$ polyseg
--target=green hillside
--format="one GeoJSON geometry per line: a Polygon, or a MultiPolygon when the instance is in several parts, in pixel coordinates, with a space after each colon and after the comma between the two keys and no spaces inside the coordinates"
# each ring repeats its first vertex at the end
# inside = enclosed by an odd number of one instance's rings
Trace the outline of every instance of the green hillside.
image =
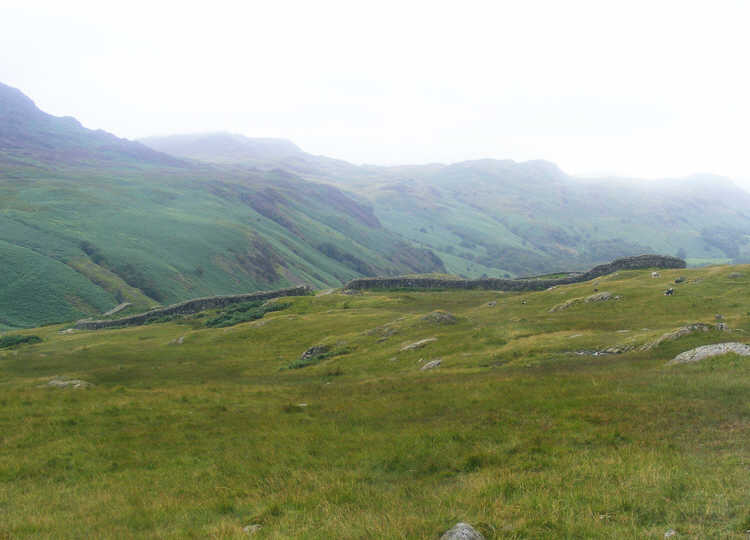
{"type": "Polygon", "coordinates": [[[399,231],[413,241],[435,250],[441,257],[448,254],[467,260],[472,276],[486,272],[485,268],[503,262],[510,273],[523,274],[564,269],[578,269],[617,257],[647,252],[680,254],[695,264],[705,261],[750,261],[750,195],[721,177],[698,177],[675,181],[640,181],[605,180],[584,182],[567,176],[550,164],[541,162],[517,163],[481,161],[453,165],[423,176],[387,183],[369,193],[376,212],[386,227],[399,231]]]}
{"type": "Polygon", "coordinates": [[[584,269],[620,257],[651,252],[680,255],[693,265],[750,260],[750,196],[725,179],[708,176],[648,183],[615,179],[572,179],[551,163],[484,160],[445,165],[389,167],[357,166],[335,159],[307,154],[288,141],[217,134],[152,138],[135,143],[101,131],[90,131],[71,118],[57,118],[41,111],[19,91],[0,84],[0,251],[0,326],[25,327],[97,315],[122,302],[132,303],[134,311],[206,295],[241,293],[305,283],[317,287],[332,287],[361,276],[446,272],[467,277],[505,277],[584,269]]]}
{"type": "MultiPolygon", "coordinates": [[[[438,254],[450,272],[470,277],[520,275],[562,270],[579,270],[619,257],[649,252],[679,254],[693,264],[750,261],[750,195],[727,179],[710,175],[650,181],[612,178],[580,179],[568,176],[555,165],[544,161],[519,162],[486,159],[446,165],[437,164],[393,167],[358,166],[301,152],[281,158],[270,154],[264,165],[255,152],[233,152],[234,161],[268,169],[280,167],[314,181],[327,182],[352,191],[369,201],[382,224],[413,242],[438,254]]],[[[177,145],[174,138],[144,140],[158,149],[169,148],[175,155],[213,161],[227,161],[226,152],[220,152],[224,135],[204,136],[204,151],[199,153],[189,144],[177,145]]],[[[244,138],[246,146],[255,140],[244,138]]]]}
{"type": "Polygon", "coordinates": [[[681,538],[745,538],[750,525],[747,489],[750,479],[750,409],[750,362],[731,353],[692,364],[666,366],[675,355],[701,345],[731,341],[750,344],[750,266],[718,267],[661,271],[657,279],[647,270],[622,271],[592,281],[531,293],[484,291],[334,293],[282,299],[263,315],[255,305],[128,329],[65,333],[60,325],[0,335],[0,383],[2,390],[0,465],[0,536],[15,538],[48,537],[245,538],[244,528],[255,524],[257,538],[436,538],[459,521],[471,523],[489,539],[584,538],[662,538],[670,528],[681,538]],[[95,386],[79,389],[49,386],[49,380],[80,379],[95,386]],[[16,344],[18,335],[41,337],[41,343],[16,344]],[[698,323],[694,332],[677,330],[698,323]],[[438,368],[421,369],[439,359],[438,368]]]}
{"type": "Polygon", "coordinates": [[[125,300],[140,309],[200,296],[246,292],[304,283],[319,287],[336,285],[358,276],[446,270],[442,262],[430,252],[410,245],[382,226],[369,207],[330,185],[311,183],[283,171],[258,171],[243,167],[223,167],[185,162],[108,134],[87,130],[72,120],[45,115],[17,90],[0,86],[0,247],[4,255],[0,261],[0,324],[19,327],[64,321],[104,311],[125,300]]]}

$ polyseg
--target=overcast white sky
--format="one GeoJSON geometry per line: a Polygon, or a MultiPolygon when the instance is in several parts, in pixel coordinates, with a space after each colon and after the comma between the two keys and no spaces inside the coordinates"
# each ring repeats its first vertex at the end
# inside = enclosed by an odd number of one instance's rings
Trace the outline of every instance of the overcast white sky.
{"type": "Polygon", "coordinates": [[[74,116],[89,128],[101,128],[127,138],[175,133],[225,130],[249,135],[290,138],[307,151],[362,163],[388,164],[456,161],[483,157],[551,160],[573,174],[607,173],[647,177],[678,176],[708,171],[742,180],[750,179],[748,148],[750,117],[749,31],[750,1],[733,1],[558,1],[471,2],[350,1],[140,2],[47,2],[3,0],[0,12],[0,81],[23,90],[47,113],[74,116]]]}

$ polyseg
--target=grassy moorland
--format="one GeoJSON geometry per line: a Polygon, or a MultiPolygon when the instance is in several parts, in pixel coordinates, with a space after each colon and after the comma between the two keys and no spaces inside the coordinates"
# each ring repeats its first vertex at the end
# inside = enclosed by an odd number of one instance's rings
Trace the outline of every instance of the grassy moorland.
{"type": "Polygon", "coordinates": [[[246,536],[244,525],[261,524],[257,538],[436,538],[457,521],[469,521],[489,538],[660,538],[671,528],[682,538],[745,538],[750,525],[750,401],[750,361],[730,355],[690,365],[664,366],[678,352],[706,343],[750,340],[750,266],[664,271],[654,280],[646,270],[622,272],[598,280],[529,294],[474,291],[337,294],[283,299],[289,305],[254,321],[217,329],[204,324],[218,313],[129,329],[59,334],[64,325],[19,332],[40,337],[43,342],[0,350],[0,537],[89,537],[229,538],[246,536]],[[719,313],[731,331],[693,334],[642,352],[641,346],[687,323],[714,322],[719,313]],[[74,391],[45,386],[52,377],[80,378],[96,386],[74,391]],[[569,308],[550,312],[552,307],[593,294],[594,288],[621,296],[619,300],[571,303],[569,308]],[[301,353],[317,344],[326,350],[298,369],[301,353]],[[418,349],[401,351],[402,347],[427,338],[437,338],[418,349]],[[422,372],[423,363],[440,358],[440,368],[422,372]],[[449,311],[457,320],[428,316],[434,310],[449,311]],[[612,347],[629,350],[619,354],[591,354],[612,347]],[[661,294],[668,285],[677,289],[674,298],[661,294]]]}

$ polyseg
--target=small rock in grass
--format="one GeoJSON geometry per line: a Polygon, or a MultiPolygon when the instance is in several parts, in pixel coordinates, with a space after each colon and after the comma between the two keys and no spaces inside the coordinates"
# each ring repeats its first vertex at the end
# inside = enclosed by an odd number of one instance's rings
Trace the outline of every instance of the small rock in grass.
{"type": "Polygon", "coordinates": [[[489,307],[495,307],[497,303],[496,301],[491,301],[487,303],[488,308],[489,307]]]}
{"type": "Polygon", "coordinates": [[[319,355],[329,352],[330,347],[325,345],[319,345],[308,348],[301,356],[301,360],[309,360],[319,355]]]}
{"type": "Polygon", "coordinates": [[[82,380],[74,379],[69,380],[59,379],[53,379],[47,383],[47,386],[59,388],[85,389],[93,386],[93,384],[82,380]]]}
{"type": "Polygon", "coordinates": [[[422,317],[424,321],[437,324],[455,324],[457,321],[456,317],[452,314],[448,312],[440,310],[436,310],[422,317]]]}
{"type": "Polygon", "coordinates": [[[428,338],[406,345],[400,349],[403,352],[418,349],[423,347],[429,343],[437,341],[437,338],[428,338]]]}
{"type": "Polygon", "coordinates": [[[483,535],[476,530],[471,525],[461,522],[455,525],[454,527],[447,531],[442,535],[440,540],[485,540],[483,535]]]}
{"type": "Polygon", "coordinates": [[[243,527],[243,532],[252,535],[260,531],[262,527],[262,525],[258,524],[253,524],[243,527]]]}
{"type": "Polygon", "coordinates": [[[677,535],[677,533],[674,529],[670,529],[666,531],[664,535],[664,538],[669,538],[673,537],[677,535]]]}
{"type": "Polygon", "coordinates": [[[421,369],[422,371],[427,370],[433,369],[439,367],[442,361],[441,359],[437,359],[429,362],[422,366],[421,369]]]}

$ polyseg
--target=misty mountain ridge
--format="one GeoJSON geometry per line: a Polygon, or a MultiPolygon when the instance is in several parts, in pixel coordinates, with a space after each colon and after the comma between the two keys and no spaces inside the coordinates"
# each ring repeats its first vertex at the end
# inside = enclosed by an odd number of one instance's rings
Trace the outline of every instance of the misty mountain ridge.
{"type": "Polygon", "coordinates": [[[470,275],[498,273],[523,274],[566,268],[582,269],[607,259],[648,251],[689,255],[694,264],[731,259],[743,260],[750,255],[747,232],[750,228],[750,195],[725,177],[703,174],[680,179],[646,180],[612,177],[593,178],[569,176],[555,164],[544,160],[521,161],[481,159],[448,164],[405,165],[397,166],[356,165],[302,152],[292,157],[253,162],[254,167],[287,169],[311,181],[329,183],[354,193],[371,204],[383,224],[418,245],[435,251],[455,272],[470,275]]]}
{"type": "Polygon", "coordinates": [[[278,160],[303,154],[302,150],[292,142],[284,139],[266,138],[249,138],[241,135],[224,132],[173,135],[162,137],[149,137],[138,140],[152,149],[179,157],[215,163],[245,163],[249,164],[259,161],[265,162],[278,160]]]}
{"type": "Polygon", "coordinates": [[[395,166],[356,165],[340,160],[306,153],[289,140],[255,139],[224,133],[184,135],[130,141],[83,127],[74,119],[47,115],[18,90],[0,85],[0,260],[4,262],[0,280],[0,328],[34,325],[100,313],[125,300],[140,309],[200,296],[237,293],[306,283],[316,287],[332,287],[361,276],[445,272],[470,277],[507,277],[567,270],[583,270],[615,258],[651,252],[686,256],[692,265],[750,259],[748,195],[726,182],[703,176],[686,182],[663,181],[657,193],[622,180],[580,181],[549,162],[482,159],[457,163],[395,166]]]}
{"type": "Polygon", "coordinates": [[[398,180],[430,178],[434,182],[450,182],[451,174],[460,174],[465,171],[475,172],[474,181],[500,181],[504,175],[512,172],[515,178],[537,183],[572,181],[582,184],[628,185],[644,191],[682,189],[704,190],[708,193],[718,190],[743,197],[749,194],[727,177],[708,173],[695,174],[684,177],[656,179],[645,179],[613,175],[587,176],[568,175],[555,163],[541,159],[522,161],[507,159],[484,158],[451,163],[410,164],[388,166],[373,164],[356,165],[339,159],[307,153],[290,140],[275,138],[254,138],[227,132],[211,132],[207,133],[145,137],[137,140],[155,150],[178,157],[213,163],[249,165],[265,168],[282,168],[301,174],[325,174],[336,178],[336,173],[347,173],[354,176],[353,181],[374,176],[398,180]]]}
{"type": "Polygon", "coordinates": [[[55,166],[74,165],[92,165],[92,162],[105,162],[136,163],[149,165],[168,166],[180,165],[182,160],[166,154],[158,152],[140,143],[117,137],[103,130],[91,130],[84,127],[74,117],[57,117],[46,113],[37,108],[33,101],[19,90],[0,83],[0,157],[12,155],[14,162],[32,165],[47,164],[55,166]]]}

